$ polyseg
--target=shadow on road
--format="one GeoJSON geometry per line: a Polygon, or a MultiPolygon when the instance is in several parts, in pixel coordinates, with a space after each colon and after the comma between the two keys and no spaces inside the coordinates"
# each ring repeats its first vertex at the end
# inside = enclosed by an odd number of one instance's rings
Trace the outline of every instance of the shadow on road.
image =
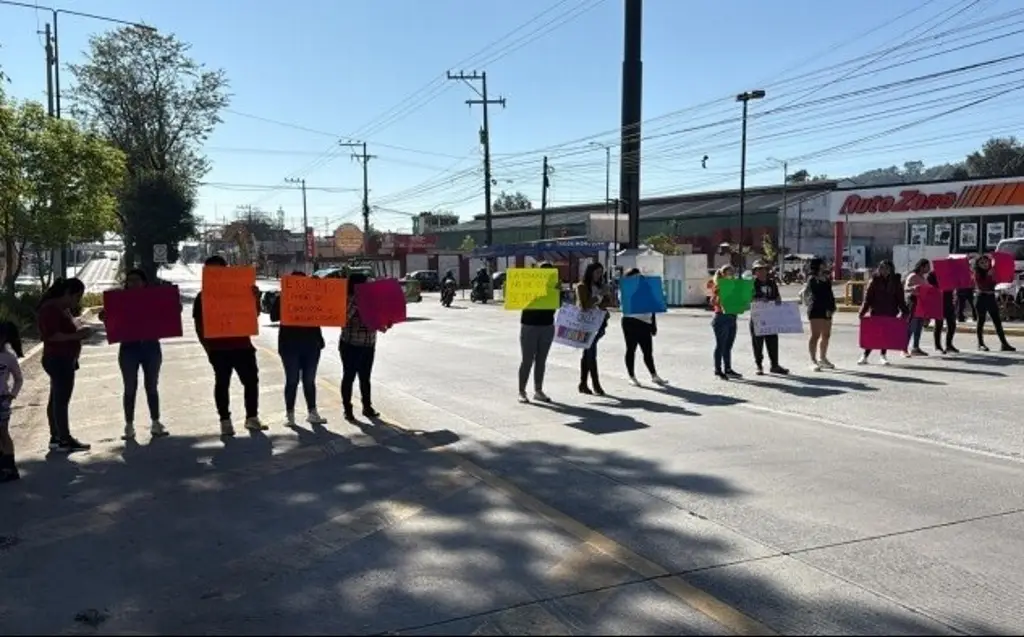
{"type": "MultiPolygon", "coordinates": [[[[581,544],[452,465],[445,455],[424,450],[459,441],[451,431],[401,433],[380,422],[360,424],[367,436],[338,434],[323,427],[295,427],[295,434],[240,436],[224,444],[216,434],[196,437],[177,436],[132,444],[122,450],[25,463],[22,482],[0,487],[0,634],[55,634],[92,626],[100,633],[171,634],[368,634],[416,632],[427,634],[489,634],[510,613],[544,615],[545,629],[520,619],[516,630],[536,633],[601,634],[626,625],[632,634],[700,634],[708,630],[704,619],[672,610],[655,584],[591,549],[580,558],[581,544]]],[[[822,594],[810,601],[777,585],[778,580],[719,565],[730,560],[734,548],[709,533],[690,532],[664,521],[679,509],[645,491],[689,493],[724,499],[743,497],[757,485],[736,485],[711,475],[670,473],[655,464],[627,453],[531,442],[480,446],[467,456],[542,501],[654,558],[671,555],[671,567],[727,603],[782,630],[807,630],[807,616],[821,633],[933,633],[936,625],[893,611],[822,594]]],[[[572,408],[564,411],[586,421],[595,410],[572,408]]]]}

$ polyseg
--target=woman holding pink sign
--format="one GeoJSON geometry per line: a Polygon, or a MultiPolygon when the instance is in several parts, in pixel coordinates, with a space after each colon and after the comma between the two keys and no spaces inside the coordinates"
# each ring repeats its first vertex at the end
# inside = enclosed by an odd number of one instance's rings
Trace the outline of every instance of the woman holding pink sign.
{"type": "MultiPolygon", "coordinates": [[[[909,314],[903,289],[893,264],[891,260],[883,260],[879,264],[873,277],[867,287],[859,314],[861,320],[867,316],[878,317],[895,317],[909,314]]],[[[857,363],[863,365],[868,364],[871,350],[866,348],[857,363]]],[[[888,365],[887,350],[880,350],[880,360],[883,365],[888,365]]]]}
{"type": "MultiPolygon", "coordinates": [[[[953,344],[953,339],[956,333],[957,317],[957,310],[954,290],[946,290],[942,292],[943,319],[935,321],[934,333],[935,350],[943,354],[955,354],[960,352],[953,344]],[[945,348],[942,344],[943,324],[945,322],[945,348]]],[[[933,271],[927,275],[927,283],[935,287],[940,287],[937,274],[933,271]]]]}
{"type": "Polygon", "coordinates": [[[987,255],[980,255],[975,262],[974,275],[977,292],[976,304],[977,316],[976,331],[978,343],[978,349],[982,351],[990,351],[984,342],[984,328],[986,316],[991,317],[996,334],[1001,342],[1001,352],[1014,352],[1016,349],[1007,342],[999,314],[999,310],[995,287],[996,283],[995,277],[992,271],[992,259],[987,255]]]}
{"type": "Polygon", "coordinates": [[[920,259],[915,265],[914,269],[908,274],[904,286],[904,290],[907,296],[910,319],[908,331],[908,346],[903,353],[904,357],[929,355],[920,348],[920,341],[926,319],[915,315],[918,302],[918,289],[922,286],[928,285],[927,276],[931,270],[931,265],[929,259],[920,259]]]}
{"type": "Polygon", "coordinates": [[[362,414],[368,418],[377,418],[380,414],[372,407],[371,392],[371,377],[375,354],[377,331],[366,326],[359,313],[356,290],[357,286],[365,283],[369,280],[365,274],[354,271],[348,278],[348,312],[346,324],[342,329],[339,344],[342,368],[341,392],[345,419],[351,422],[355,420],[352,402],[354,383],[358,377],[362,404],[362,414]]]}

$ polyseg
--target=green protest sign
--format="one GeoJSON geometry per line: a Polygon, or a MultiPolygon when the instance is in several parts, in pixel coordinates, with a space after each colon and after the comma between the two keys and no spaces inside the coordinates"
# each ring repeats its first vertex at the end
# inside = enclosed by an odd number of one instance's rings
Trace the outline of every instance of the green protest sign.
{"type": "Polygon", "coordinates": [[[724,313],[740,315],[750,309],[754,291],[753,281],[748,279],[719,279],[718,284],[718,290],[719,302],[724,313]]]}

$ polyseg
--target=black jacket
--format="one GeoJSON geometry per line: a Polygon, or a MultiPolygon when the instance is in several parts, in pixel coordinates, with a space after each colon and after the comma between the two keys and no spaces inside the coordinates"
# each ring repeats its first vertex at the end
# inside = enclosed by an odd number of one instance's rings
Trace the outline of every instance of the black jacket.
{"type": "MultiPolygon", "coordinates": [[[[325,348],[325,341],[320,327],[305,327],[280,325],[278,335],[278,352],[294,351],[307,348],[319,350],[325,348]]],[[[271,314],[280,317],[280,295],[274,301],[271,314]]]]}
{"type": "Polygon", "coordinates": [[[780,294],[776,280],[770,278],[762,282],[755,278],[753,282],[754,286],[754,294],[753,299],[757,301],[774,301],[780,299],[780,294]]]}

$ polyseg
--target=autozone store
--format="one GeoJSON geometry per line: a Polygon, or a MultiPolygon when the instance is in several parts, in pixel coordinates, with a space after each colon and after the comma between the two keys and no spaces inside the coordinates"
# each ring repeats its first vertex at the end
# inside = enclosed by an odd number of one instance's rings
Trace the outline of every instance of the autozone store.
{"type": "Polygon", "coordinates": [[[857,238],[876,234],[871,228],[877,224],[885,224],[892,231],[890,224],[902,224],[902,237],[906,244],[945,246],[953,253],[980,253],[994,249],[1001,239],[1008,237],[1024,237],[1024,177],[949,182],[935,182],[863,189],[841,189],[830,193],[830,212],[835,231],[834,242],[836,263],[841,263],[848,235],[853,237],[852,243],[858,244],[857,238]]]}

